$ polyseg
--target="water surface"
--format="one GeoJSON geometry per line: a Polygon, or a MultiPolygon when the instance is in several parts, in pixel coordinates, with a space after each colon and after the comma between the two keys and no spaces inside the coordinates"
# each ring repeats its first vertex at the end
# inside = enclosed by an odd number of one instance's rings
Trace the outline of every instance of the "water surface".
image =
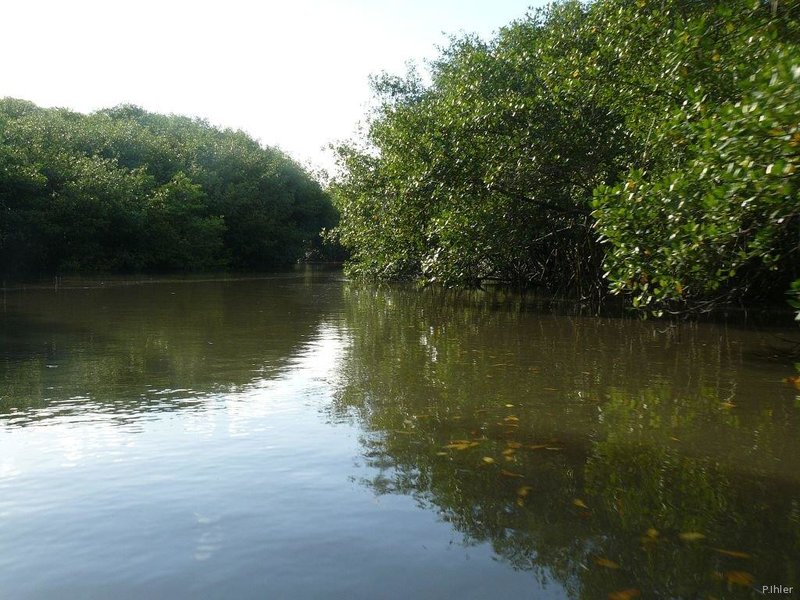
{"type": "Polygon", "coordinates": [[[796,329],[738,323],[682,324],[583,315],[573,309],[551,309],[513,294],[367,286],[346,282],[337,274],[306,272],[243,280],[60,283],[59,287],[5,290],[0,318],[0,598],[587,598],[752,598],[763,585],[798,586],[800,559],[800,410],[785,338],[797,338],[796,329]]]}

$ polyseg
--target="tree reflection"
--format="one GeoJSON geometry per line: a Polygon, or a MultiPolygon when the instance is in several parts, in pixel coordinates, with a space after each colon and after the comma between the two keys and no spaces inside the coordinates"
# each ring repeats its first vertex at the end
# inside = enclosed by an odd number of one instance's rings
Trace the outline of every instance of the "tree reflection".
{"type": "Polygon", "coordinates": [[[295,355],[312,339],[334,303],[340,302],[338,285],[330,286],[330,278],[285,275],[267,279],[235,281],[194,281],[53,290],[32,289],[6,293],[6,310],[0,314],[0,414],[23,413],[34,419],[83,410],[90,404],[96,410],[119,413],[166,410],[202,405],[207,394],[234,391],[259,379],[274,378],[287,369],[295,355]]]}
{"type": "Polygon", "coordinates": [[[752,331],[694,324],[665,328],[664,323],[588,318],[535,311],[523,299],[431,289],[421,291],[354,287],[345,289],[346,320],[352,342],[342,364],[332,418],[356,420],[364,430],[364,456],[376,474],[363,482],[379,493],[410,494],[464,535],[464,544],[488,542],[513,568],[531,570],[541,579],[554,576],[575,598],[605,598],[614,590],[638,589],[643,597],[708,598],[747,598],[756,594],[752,586],[777,582],[797,586],[800,560],[800,497],[798,415],[790,388],[779,385],[779,367],[755,362],[751,355],[765,341],[752,331]]]}

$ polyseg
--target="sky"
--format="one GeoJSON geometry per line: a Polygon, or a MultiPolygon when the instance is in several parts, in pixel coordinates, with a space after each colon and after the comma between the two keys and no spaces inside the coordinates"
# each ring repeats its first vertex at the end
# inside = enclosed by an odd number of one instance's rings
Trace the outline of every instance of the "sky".
{"type": "Polygon", "coordinates": [[[436,56],[436,47],[447,44],[447,34],[470,32],[489,39],[498,28],[524,15],[530,5],[541,5],[544,0],[297,0],[280,2],[252,0],[142,0],[123,2],[116,0],[9,0],[4,3],[0,28],[0,53],[4,58],[0,78],[0,95],[30,100],[41,106],[56,106],[87,112],[124,103],[136,104],[151,111],[201,117],[218,126],[243,130],[266,145],[277,146],[302,163],[314,168],[332,169],[332,156],[324,149],[327,144],[352,136],[370,101],[368,75],[382,71],[404,74],[407,61],[421,62],[436,56]]]}

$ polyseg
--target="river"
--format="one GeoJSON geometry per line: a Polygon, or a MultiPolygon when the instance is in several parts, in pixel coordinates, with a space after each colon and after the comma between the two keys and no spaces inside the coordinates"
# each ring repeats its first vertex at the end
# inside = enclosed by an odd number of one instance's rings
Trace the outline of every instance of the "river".
{"type": "Polygon", "coordinates": [[[496,599],[756,598],[764,585],[800,586],[800,400],[787,340],[799,337],[789,318],[780,325],[732,320],[688,324],[593,314],[505,292],[367,285],[346,281],[338,272],[302,271],[259,278],[61,281],[57,285],[4,289],[0,317],[0,599],[171,598],[421,598],[496,599]]]}

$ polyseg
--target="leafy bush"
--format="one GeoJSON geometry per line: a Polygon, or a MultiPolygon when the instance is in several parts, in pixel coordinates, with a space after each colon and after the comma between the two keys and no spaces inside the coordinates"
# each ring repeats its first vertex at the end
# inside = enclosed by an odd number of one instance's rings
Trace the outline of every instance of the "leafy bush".
{"type": "Polygon", "coordinates": [[[534,12],[502,29],[495,39],[487,42],[471,37],[454,38],[430,66],[430,84],[413,69],[405,77],[380,76],[373,80],[376,104],[361,138],[336,148],[341,170],[331,189],[342,220],[334,232],[352,254],[351,273],[371,276],[473,283],[489,278],[594,296],[607,291],[632,295],[634,304],[655,309],[709,308],[723,301],[779,297],[798,275],[798,233],[800,226],[798,187],[800,40],[799,2],[658,0],[598,0],[589,4],[566,0],[534,12]]]}
{"type": "Polygon", "coordinates": [[[218,129],[201,120],[149,113],[135,106],[122,106],[85,115],[59,109],[42,109],[28,102],[6,98],[0,102],[0,270],[9,274],[70,271],[265,269],[291,264],[320,246],[319,231],[336,223],[336,214],[327,196],[307,172],[277,149],[265,148],[242,132],[218,129]]]}

